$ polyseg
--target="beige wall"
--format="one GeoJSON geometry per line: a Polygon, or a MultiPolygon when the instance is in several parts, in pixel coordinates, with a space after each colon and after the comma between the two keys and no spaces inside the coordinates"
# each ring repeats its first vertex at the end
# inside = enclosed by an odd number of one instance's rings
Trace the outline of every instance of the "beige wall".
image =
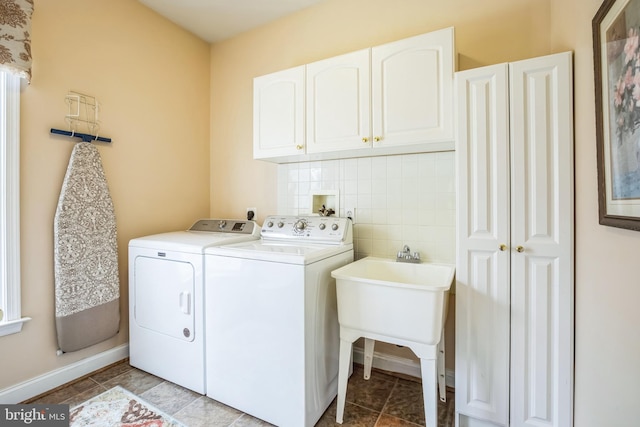
{"type": "Polygon", "coordinates": [[[208,216],[209,186],[209,46],[133,0],[36,0],[32,31],[32,43],[34,60],[32,84],[21,95],[21,207],[22,313],[34,319],[25,325],[22,333],[0,337],[0,390],[122,344],[128,342],[127,245],[131,238],[156,232],[187,228],[195,218],[208,216]],[[118,336],[90,348],[58,357],[54,320],[53,220],[60,189],[74,142],[70,139],[50,136],[50,127],[66,129],[65,116],[67,109],[64,99],[69,89],[97,96],[102,106],[100,135],[113,138],[112,144],[98,144],[115,208],[117,218],[121,291],[121,330],[118,336]]]}
{"type": "Polygon", "coordinates": [[[640,322],[640,289],[638,277],[638,255],[640,247],[640,233],[598,225],[594,84],[591,22],[602,0],[564,0],[554,3],[552,14],[554,18],[552,49],[574,49],[575,146],[576,216],[576,313],[575,410],[575,426],[638,426],[637,406],[639,397],[638,388],[640,381],[640,334],[637,329],[640,322]]]}
{"type": "MultiPolygon", "coordinates": [[[[211,216],[242,216],[248,207],[257,207],[259,222],[268,214],[279,213],[277,201],[277,165],[252,159],[252,93],[254,77],[348,52],[451,26],[455,27],[458,69],[463,69],[537,56],[549,53],[549,3],[536,0],[505,1],[497,0],[474,2],[465,0],[446,2],[427,0],[325,0],[321,4],[230,40],[213,45],[211,51],[211,216]]],[[[452,304],[447,324],[447,369],[454,369],[453,313],[456,307],[452,304]]],[[[377,346],[387,352],[393,351],[390,346],[377,346]]]]}
{"type": "Polygon", "coordinates": [[[243,213],[246,206],[257,206],[260,220],[265,214],[276,213],[277,166],[253,160],[251,154],[252,122],[252,77],[412,35],[455,25],[460,70],[569,50],[574,50],[576,220],[576,301],[575,426],[587,427],[636,425],[637,385],[640,379],[640,335],[636,330],[640,320],[640,311],[637,307],[640,296],[636,268],[640,234],[598,225],[591,21],[602,0],[498,0],[482,1],[454,0],[447,2],[432,0],[326,0],[321,4],[262,28],[213,46],[211,50],[212,86],[211,131],[211,214],[216,215],[235,215],[243,213]]]}
{"type": "MultiPolygon", "coordinates": [[[[537,0],[506,1],[498,0],[478,2],[462,1],[442,2],[419,0],[326,0],[319,5],[212,47],[211,170],[211,212],[213,216],[241,216],[250,205],[258,208],[258,221],[268,214],[281,213],[277,201],[277,165],[252,159],[252,81],[253,77],[356,50],[447,27],[454,26],[459,70],[547,54],[550,46],[549,31],[550,24],[548,3],[537,0]]],[[[455,369],[454,322],[455,305],[453,296],[446,327],[446,369],[455,369]]],[[[411,358],[411,352],[380,343],[375,351],[411,358]]],[[[355,229],[357,256],[374,254],[363,249],[359,236],[366,225],[356,224],[355,229]]],[[[423,241],[407,242],[423,251],[433,236],[423,241]]],[[[453,260],[454,233],[449,233],[451,241],[447,246],[453,260]]],[[[384,225],[393,226],[391,221],[384,225]]]]}
{"type": "Polygon", "coordinates": [[[252,81],[253,77],[410,36],[452,26],[456,26],[456,42],[459,55],[458,62],[461,69],[541,55],[549,52],[549,18],[548,1],[532,0],[505,1],[495,0],[478,2],[459,0],[447,2],[427,0],[326,0],[318,5],[261,28],[212,46],[211,67],[212,71],[211,88],[211,139],[211,214],[222,216],[243,215],[247,207],[258,206],[258,220],[276,211],[276,165],[252,160],[252,81]]]}

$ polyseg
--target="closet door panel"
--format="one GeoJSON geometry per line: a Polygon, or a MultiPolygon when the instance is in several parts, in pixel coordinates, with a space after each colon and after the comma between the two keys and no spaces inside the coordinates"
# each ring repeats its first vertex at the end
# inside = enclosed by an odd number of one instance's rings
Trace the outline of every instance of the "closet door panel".
{"type": "Polygon", "coordinates": [[[512,245],[516,250],[512,251],[511,278],[511,426],[552,426],[557,427],[570,425],[572,417],[573,301],[573,163],[572,131],[571,54],[565,53],[510,64],[512,184],[511,202],[512,220],[512,245]]]}
{"type": "Polygon", "coordinates": [[[509,363],[509,217],[507,66],[500,65],[458,73],[456,77],[458,116],[456,157],[458,174],[458,207],[457,227],[458,233],[456,283],[456,411],[466,417],[488,420],[500,425],[508,425],[509,363]]]}

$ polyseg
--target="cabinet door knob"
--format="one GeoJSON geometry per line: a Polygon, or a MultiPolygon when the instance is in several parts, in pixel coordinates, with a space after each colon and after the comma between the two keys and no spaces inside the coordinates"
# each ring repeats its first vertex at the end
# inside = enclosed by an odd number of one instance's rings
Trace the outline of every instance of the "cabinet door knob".
{"type": "Polygon", "coordinates": [[[303,149],[303,145],[296,145],[296,149],[298,150],[302,150],[303,149]]]}
{"type": "Polygon", "coordinates": [[[516,251],[520,253],[524,252],[524,247],[522,246],[517,246],[516,249],[516,251]]]}
{"type": "Polygon", "coordinates": [[[500,244],[499,246],[499,250],[501,251],[505,251],[507,248],[508,247],[504,244],[500,244]]]}
{"type": "Polygon", "coordinates": [[[363,143],[368,143],[369,139],[368,137],[363,137],[362,140],[363,143]]]}
{"type": "Polygon", "coordinates": [[[377,142],[379,142],[382,138],[380,136],[376,136],[375,138],[374,136],[374,141],[377,142]]]}

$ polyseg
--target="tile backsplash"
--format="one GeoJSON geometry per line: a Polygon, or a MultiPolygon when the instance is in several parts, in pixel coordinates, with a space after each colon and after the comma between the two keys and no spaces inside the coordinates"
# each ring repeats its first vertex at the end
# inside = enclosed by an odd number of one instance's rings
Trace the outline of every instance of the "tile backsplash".
{"type": "Polygon", "coordinates": [[[324,191],[337,191],[339,200],[339,216],[345,216],[347,208],[355,208],[354,245],[356,260],[368,256],[393,257],[405,244],[410,246],[412,252],[419,251],[424,262],[455,263],[455,173],[454,152],[446,152],[413,154],[282,164],[278,166],[278,213],[289,215],[307,215],[312,213],[312,194],[324,191]]]}

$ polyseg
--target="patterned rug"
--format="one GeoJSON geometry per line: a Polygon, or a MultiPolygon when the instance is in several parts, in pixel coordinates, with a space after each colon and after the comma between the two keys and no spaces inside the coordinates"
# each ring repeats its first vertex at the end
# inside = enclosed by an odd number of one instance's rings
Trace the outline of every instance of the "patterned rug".
{"type": "Polygon", "coordinates": [[[82,427],[86,426],[99,427],[185,427],[184,425],[120,386],[117,386],[75,407],[70,410],[70,427],[82,427]]]}

